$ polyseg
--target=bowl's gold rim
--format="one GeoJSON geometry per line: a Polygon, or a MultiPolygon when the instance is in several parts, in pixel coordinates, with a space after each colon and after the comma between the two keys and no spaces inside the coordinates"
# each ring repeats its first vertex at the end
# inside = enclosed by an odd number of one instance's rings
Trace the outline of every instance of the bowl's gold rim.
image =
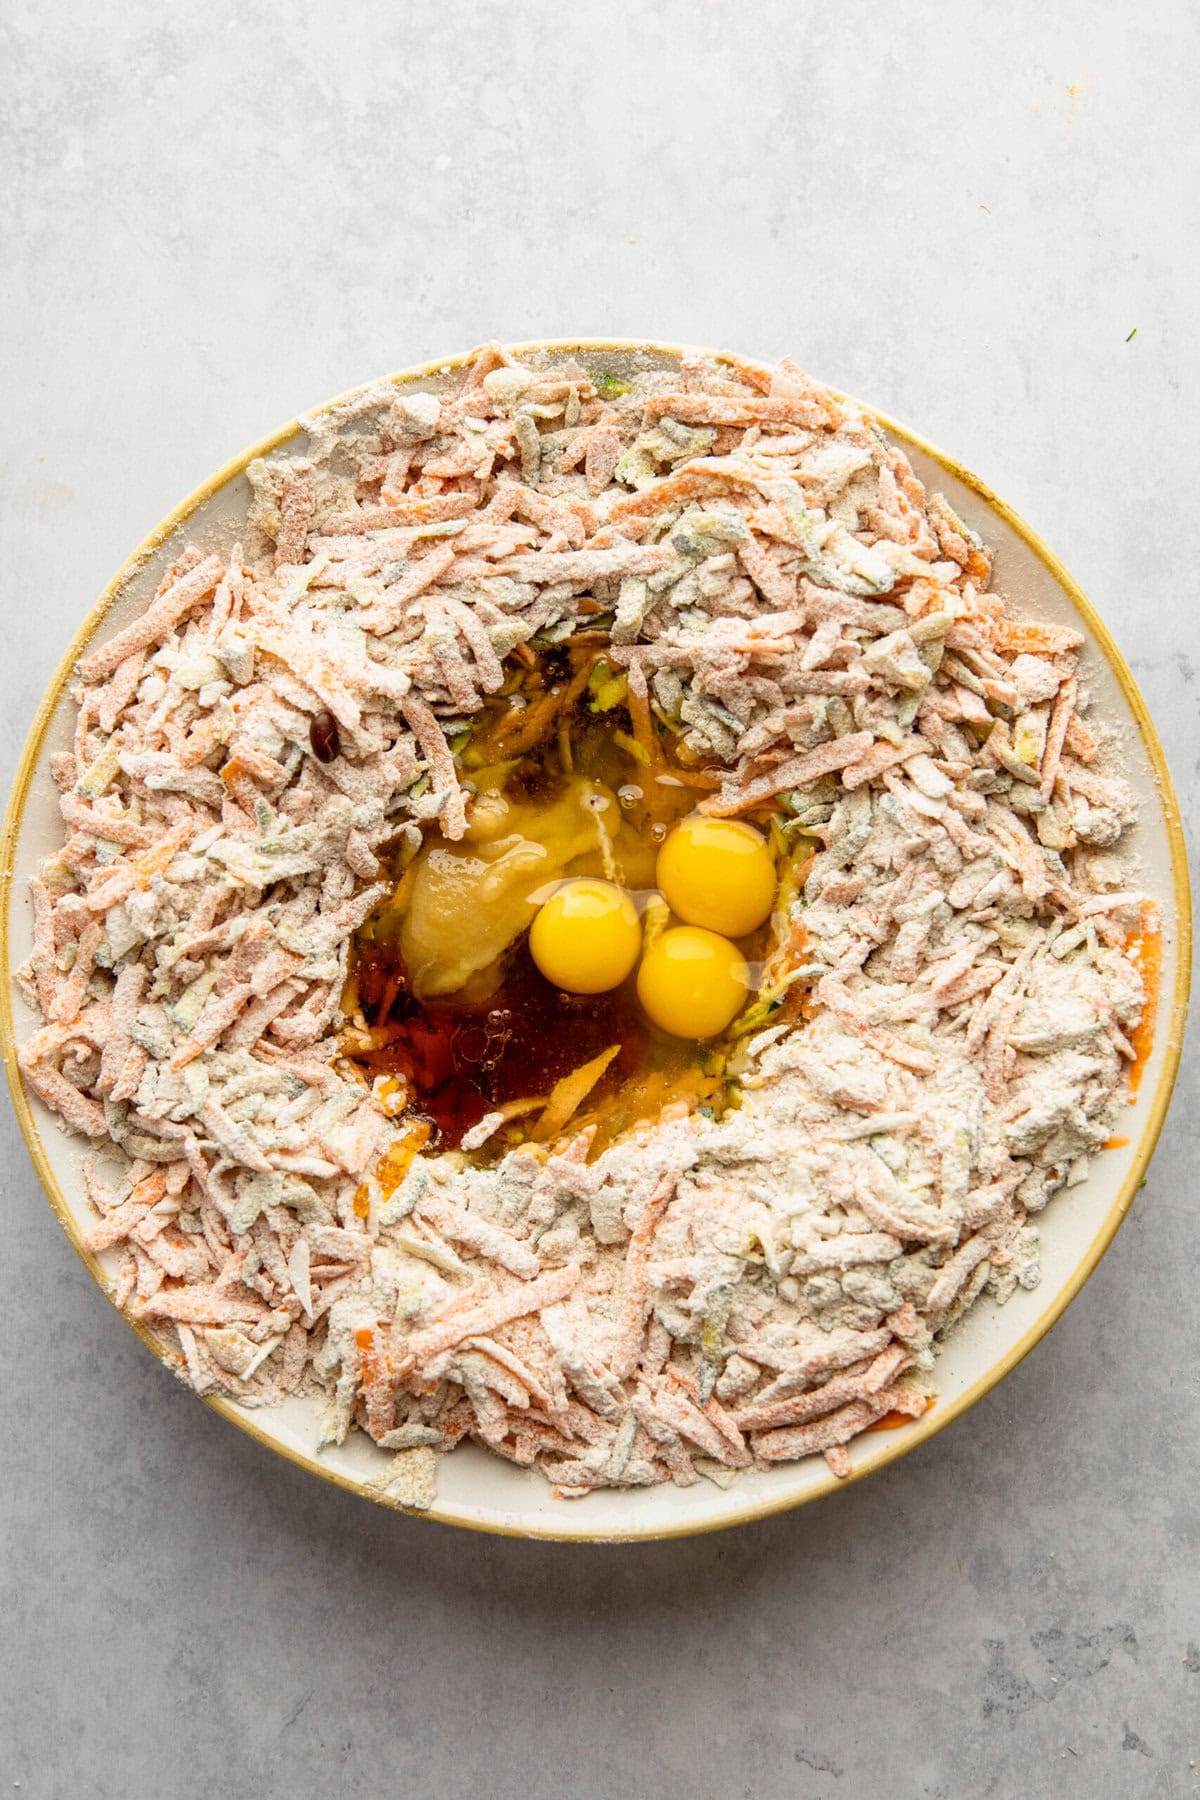
{"type": "MultiPolygon", "coordinates": [[[[1099,615],[1069,572],[1025,519],[976,476],[923,437],[873,408],[864,407],[889,433],[923,451],[977,495],[1025,542],[1068,596],[1117,679],[1141,734],[1155,777],[1170,845],[1178,938],[1176,975],[1169,1013],[1161,1003],[1157,1031],[1168,1033],[1163,1064],[1129,1171],[1095,1238],[1066,1285],[1010,1351],[950,1404],[937,1407],[881,1445],[841,1479],[829,1474],[804,1494],[760,1501],[718,1518],[657,1528],[595,1531],[566,1525],[518,1526],[436,1505],[410,1515],[494,1535],[576,1542],[632,1542],[696,1535],[757,1520],[842,1490],[923,1444],[968,1410],[1017,1366],[1056,1322],[1096,1268],[1132,1205],[1161,1130],[1179,1065],[1188,1005],[1192,948],[1190,888],[1186,843],[1176,796],[1161,743],[1133,675],[1099,615]]],[[[103,1292],[108,1292],[103,1270],[82,1239],[45,1152],[17,1063],[9,947],[14,858],[29,788],[51,720],[79,658],[129,579],[208,498],[242,473],[254,458],[270,454],[304,429],[303,419],[294,419],[224,465],[197,488],[145,538],[112,579],[75,634],[39,704],[13,779],[0,841],[0,1040],[12,1102],[29,1154],[51,1204],[75,1250],[103,1292]]],[[[224,1399],[205,1395],[205,1403],[259,1443],[326,1481],[377,1503],[390,1504],[372,1486],[326,1468],[317,1459],[276,1441],[224,1399]]],[[[639,339],[567,338],[511,345],[517,354],[621,351],[679,358],[686,347],[639,339]]],[[[470,352],[418,364],[346,392],[305,414],[305,420],[328,412],[386,384],[429,379],[464,365],[470,352]]],[[[121,1315],[161,1362],[164,1350],[143,1323],[121,1315]]]]}

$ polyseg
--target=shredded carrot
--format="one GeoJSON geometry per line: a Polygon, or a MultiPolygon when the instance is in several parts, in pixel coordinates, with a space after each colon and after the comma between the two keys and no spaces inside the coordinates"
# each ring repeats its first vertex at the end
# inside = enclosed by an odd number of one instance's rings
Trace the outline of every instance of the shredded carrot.
{"type": "Polygon", "coordinates": [[[935,1403],[933,1397],[926,1397],[921,1414],[912,1414],[892,1409],[864,1427],[867,1432],[875,1432],[895,1430],[915,1422],[915,1419],[931,1408],[935,1403]]]}
{"type": "Polygon", "coordinates": [[[376,1098],[381,1108],[389,1118],[397,1118],[403,1113],[409,1102],[409,1091],[404,1081],[396,1077],[391,1077],[378,1088],[376,1098]]]}
{"type": "Polygon", "coordinates": [[[592,668],[591,660],[587,660],[568,683],[542,695],[522,709],[512,710],[499,721],[485,740],[475,746],[480,752],[485,741],[489,752],[509,757],[525,754],[550,734],[558,718],[569,710],[585,687],[592,668]]]}
{"type": "Polygon", "coordinates": [[[1129,1035],[1134,1054],[1129,1071],[1129,1092],[1131,1101],[1136,1099],[1145,1068],[1152,1050],[1161,984],[1163,957],[1163,937],[1156,906],[1143,901],[1139,926],[1126,940],[1125,953],[1138,969],[1145,987],[1145,1001],[1140,1019],[1129,1035]]]}
{"type": "Polygon", "coordinates": [[[1060,626],[1049,622],[1006,616],[997,616],[986,619],[986,634],[995,645],[1013,654],[1026,653],[1039,653],[1054,655],[1067,650],[1077,648],[1082,641],[1082,634],[1073,628],[1060,626]]]}
{"type": "Polygon", "coordinates": [[[369,1380],[368,1361],[374,1362],[378,1354],[376,1343],[376,1333],[373,1328],[358,1328],[354,1334],[356,1344],[363,1353],[363,1362],[364,1374],[369,1380]]]}
{"type": "Polygon", "coordinates": [[[505,1122],[509,1122],[544,1108],[548,1105],[548,1096],[543,1095],[511,1100],[493,1109],[502,1115],[505,1122]]]}
{"type": "Polygon", "coordinates": [[[639,665],[631,664],[628,674],[627,702],[634,738],[646,757],[647,766],[653,765],[658,757],[658,746],[651,716],[646,677],[639,665]]]}
{"type": "Polygon", "coordinates": [[[1065,747],[1080,761],[1086,764],[1094,761],[1098,752],[1098,744],[1094,735],[1077,713],[1073,713],[1067,725],[1065,740],[1065,747]]]}
{"type": "Polygon", "coordinates": [[[420,1118],[408,1120],[400,1137],[392,1143],[379,1164],[377,1175],[384,1198],[388,1197],[402,1182],[415,1157],[428,1141],[432,1131],[430,1121],[420,1118]]]}
{"type": "Polygon", "coordinates": [[[355,1329],[354,1338],[361,1357],[362,1389],[366,1403],[368,1428],[374,1436],[379,1436],[390,1427],[394,1414],[394,1386],[392,1365],[383,1335],[376,1326],[355,1329]]]}
{"type": "Polygon", "coordinates": [[[172,861],[186,839],[187,829],[180,827],[169,831],[161,843],[148,849],[136,858],[134,865],[137,871],[139,888],[146,888],[155,875],[161,873],[172,861]]]}
{"type": "Polygon", "coordinates": [[[382,1050],[406,1034],[406,1026],[401,1022],[367,1028],[363,1030],[353,1026],[344,1030],[339,1038],[339,1048],[342,1054],[352,1057],[362,1058],[382,1050]]]}
{"type": "Polygon", "coordinates": [[[668,774],[656,776],[655,781],[664,785],[676,785],[711,792],[717,791],[721,784],[719,777],[704,769],[690,769],[673,766],[668,774]]]}
{"type": "Polygon", "coordinates": [[[552,1090],[544,1112],[531,1134],[534,1142],[549,1142],[558,1136],[620,1051],[621,1045],[615,1044],[558,1081],[552,1090]]]}
{"type": "Polygon", "coordinates": [[[725,488],[727,481],[722,474],[692,467],[683,469],[660,479],[647,488],[618,499],[611,508],[611,518],[615,524],[644,514],[648,515],[711,490],[725,488]]]}

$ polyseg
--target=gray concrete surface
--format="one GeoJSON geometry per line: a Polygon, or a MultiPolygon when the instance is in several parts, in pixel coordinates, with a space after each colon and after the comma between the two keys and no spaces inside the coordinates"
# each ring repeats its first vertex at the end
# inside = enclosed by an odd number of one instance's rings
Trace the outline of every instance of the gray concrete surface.
{"type": "MultiPolygon", "coordinates": [[[[296,409],[378,372],[493,335],[644,333],[797,357],[930,434],[976,468],[1045,532],[1102,608],[1146,688],[1190,814],[1197,804],[1196,403],[1197,12],[1184,0],[809,5],[806,0],[679,0],[329,5],[8,0],[0,16],[3,644],[0,767],[6,778],[64,638],[127,549],[207,471],[296,409]]],[[[1104,1266],[1048,1341],[971,1416],[882,1476],[804,1512],[719,1537],[619,1551],[472,1538],[361,1506],[257,1450],[163,1375],[88,1282],[43,1201],[13,1124],[2,1121],[0,1791],[45,1797],[646,1795],[768,1799],[1189,1796],[1200,1793],[1197,1084],[1192,1057],[1143,1197],[1104,1266]]]]}

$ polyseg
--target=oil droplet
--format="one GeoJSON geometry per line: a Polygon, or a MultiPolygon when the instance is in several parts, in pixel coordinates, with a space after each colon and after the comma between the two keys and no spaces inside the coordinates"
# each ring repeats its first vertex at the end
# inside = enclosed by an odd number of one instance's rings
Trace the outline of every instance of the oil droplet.
{"type": "Polygon", "coordinates": [[[623,809],[630,810],[643,798],[643,789],[630,783],[619,788],[617,794],[618,801],[623,809]]]}

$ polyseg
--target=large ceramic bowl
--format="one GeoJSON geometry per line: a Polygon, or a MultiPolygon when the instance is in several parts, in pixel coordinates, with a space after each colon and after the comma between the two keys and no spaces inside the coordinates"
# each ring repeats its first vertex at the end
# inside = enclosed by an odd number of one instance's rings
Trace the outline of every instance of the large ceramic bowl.
{"type": "MultiPolygon", "coordinates": [[[[996,551],[995,584],[1018,609],[1077,626],[1086,633],[1085,672],[1098,715],[1124,727],[1129,773],[1142,807],[1136,842],[1144,885],[1160,900],[1166,945],[1155,1038],[1138,1097],[1116,1129],[1127,1142],[1096,1160],[1086,1183],[1057,1195],[1042,1218],[1043,1280],[1032,1293],[1019,1289],[1004,1307],[979,1303],[953,1333],[938,1362],[939,1402],[919,1420],[892,1431],[863,1434],[849,1446],[852,1482],[880,1469],[960,1416],[1017,1365],[1061,1315],[1106,1251],[1138,1190],[1166,1112],[1182,1043],[1190,964],[1190,919],[1186,855],[1179,815],[1161,747],[1131,674],[1098,616],[1064,568],[1021,519],[981,482],[921,439],[883,416],[881,423],[905,446],[920,477],[940,490],[996,551]]],[[[189,540],[225,549],[237,538],[251,496],[245,470],[252,457],[304,450],[306,429],[296,420],[214,474],[147,538],[111,582],[70,643],[37,713],[17,771],[0,845],[0,1031],[13,1103],[39,1177],[71,1243],[103,1289],[111,1292],[113,1268],[84,1248],[83,1146],[22,1086],[14,1052],[36,1023],[10,977],[32,949],[27,880],[63,833],[48,758],[71,741],[70,677],[76,658],[123,626],[150,599],[167,565],[189,540]]],[[[437,1502],[425,1516],[472,1529],[533,1537],[622,1540],[695,1533],[740,1523],[809,1501],[842,1487],[820,1457],[741,1476],[727,1491],[703,1481],[692,1487],[594,1493],[581,1500],[555,1500],[544,1480],[466,1444],[441,1462],[437,1502]]],[[[275,1409],[254,1411],[212,1397],[205,1402],[265,1446],[352,1493],[379,1500],[373,1484],[389,1460],[359,1433],[341,1447],[317,1452],[316,1406],[296,1398],[275,1409]]],[[[627,375],[632,368],[673,366],[679,347],[624,341],[572,340],[517,347],[525,357],[573,353],[587,368],[627,375]]],[[[391,379],[397,387],[438,386],[465,360],[457,357],[400,372],[391,379]]],[[[160,1358],[163,1348],[145,1324],[132,1327],[160,1358]]]]}

